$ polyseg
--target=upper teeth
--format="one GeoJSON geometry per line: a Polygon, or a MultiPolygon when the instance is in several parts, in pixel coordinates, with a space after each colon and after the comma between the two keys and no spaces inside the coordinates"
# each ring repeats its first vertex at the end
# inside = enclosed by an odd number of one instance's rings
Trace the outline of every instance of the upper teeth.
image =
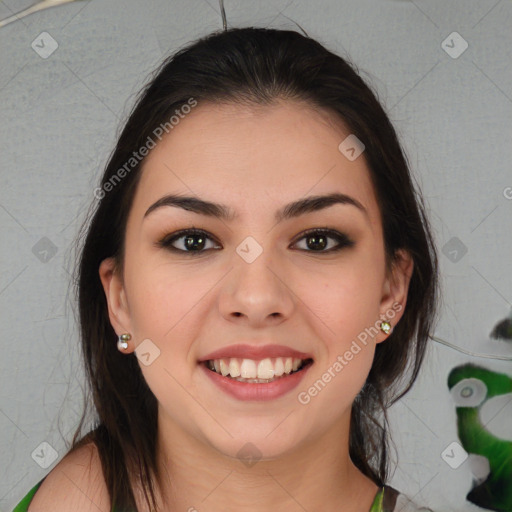
{"type": "Polygon", "coordinates": [[[288,358],[279,357],[275,358],[267,358],[262,360],[258,360],[234,358],[210,360],[208,363],[210,368],[225,376],[229,375],[232,377],[241,377],[249,379],[270,379],[275,376],[278,377],[284,374],[288,374],[296,370],[300,367],[302,360],[298,358],[286,357],[288,358]]]}

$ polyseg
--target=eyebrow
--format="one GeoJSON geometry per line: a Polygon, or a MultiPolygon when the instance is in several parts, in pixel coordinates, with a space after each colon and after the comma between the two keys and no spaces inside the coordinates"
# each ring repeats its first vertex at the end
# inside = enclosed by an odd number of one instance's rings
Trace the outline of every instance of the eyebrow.
{"type": "MultiPolygon", "coordinates": [[[[286,205],[275,213],[275,221],[279,222],[300,216],[304,214],[322,210],[337,204],[350,205],[355,207],[369,217],[366,209],[359,201],[352,197],[341,193],[334,193],[326,195],[310,196],[293,202],[286,205]]],[[[222,204],[206,201],[194,196],[184,196],[171,194],[163,197],[158,200],[148,208],[144,215],[145,218],[157,209],[168,206],[181,208],[195,213],[228,221],[234,220],[238,218],[238,214],[229,207],[222,204]]]]}

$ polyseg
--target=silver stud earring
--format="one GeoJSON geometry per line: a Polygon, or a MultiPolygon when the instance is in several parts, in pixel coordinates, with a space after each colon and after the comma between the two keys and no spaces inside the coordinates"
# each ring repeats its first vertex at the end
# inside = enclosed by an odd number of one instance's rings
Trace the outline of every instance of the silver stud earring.
{"type": "Polygon", "coordinates": [[[119,335],[117,344],[118,350],[123,351],[121,350],[125,350],[129,347],[127,342],[131,339],[131,335],[129,333],[125,333],[120,335],[119,335]]]}

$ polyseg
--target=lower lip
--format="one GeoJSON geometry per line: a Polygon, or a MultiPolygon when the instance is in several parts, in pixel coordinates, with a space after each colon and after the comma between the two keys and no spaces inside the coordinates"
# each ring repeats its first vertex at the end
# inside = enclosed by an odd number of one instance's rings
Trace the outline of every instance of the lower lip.
{"type": "Polygon", "coordinates": [[[311,362],[301,370],[291,374],[285,377],[281,377],[272,382],[266,383],[244,383],[221,375],[207,368],[205,364],[201,363],[200,365],[206,373],[209,378],[223,391],[237,399],[246,401],[250,400],[261,401],[268,401],[282,396],[294,389],[302,380],[312,365],[311,362]]]}

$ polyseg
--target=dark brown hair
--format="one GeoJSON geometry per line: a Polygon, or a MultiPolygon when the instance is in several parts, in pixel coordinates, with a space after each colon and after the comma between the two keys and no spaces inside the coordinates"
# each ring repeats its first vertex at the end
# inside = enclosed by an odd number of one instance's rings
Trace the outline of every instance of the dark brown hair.
{"type": "Polygon", "coordinates": [[[102,178],[100,200],[83,228],[83,242],[76,278],[83,357],[96,415],[94,429],[81,437],[87,405],[72,441],[70,452],[92,440],[98,447],[105,479],[111,499],[117,510],[136,510],[134,497],[128,476],[140,478],[149,507],[155,507],[155,486],[160,480],[156,464],[157,400],[145,382],[135,354],[123,355],[117,349],[116,336],[109,319],[106,299],[98,273],[101,261],[113,255],[122,270],[125,229],[143,160],[118,179],[119,171],[138,149],[146,145],[149,137],[155,138],[154,131],[192,98],[199,102],[220,102],[271,108],[279,100],[299,100],[328,115],[333,115],[365,144],[364,154],[381,211],[387,263],[394,262],[397,249],[406,249],[415,262],[404,314],[385,343],[378,344],[370,373],[352,408],[349,450],[354,464],[378,485],[385,483],[389,471],[386,409],[410,389],[419,371],[435,316],[438,290],[437,256],[421,196],[413,183],[406,160],[394,129],[375,95],[348,61],[329,51],[317,41],[293,31],[258,28],[242,28],[213,33],[191,44],[165,60],[142,91],[122,131],[102,178]]]}

